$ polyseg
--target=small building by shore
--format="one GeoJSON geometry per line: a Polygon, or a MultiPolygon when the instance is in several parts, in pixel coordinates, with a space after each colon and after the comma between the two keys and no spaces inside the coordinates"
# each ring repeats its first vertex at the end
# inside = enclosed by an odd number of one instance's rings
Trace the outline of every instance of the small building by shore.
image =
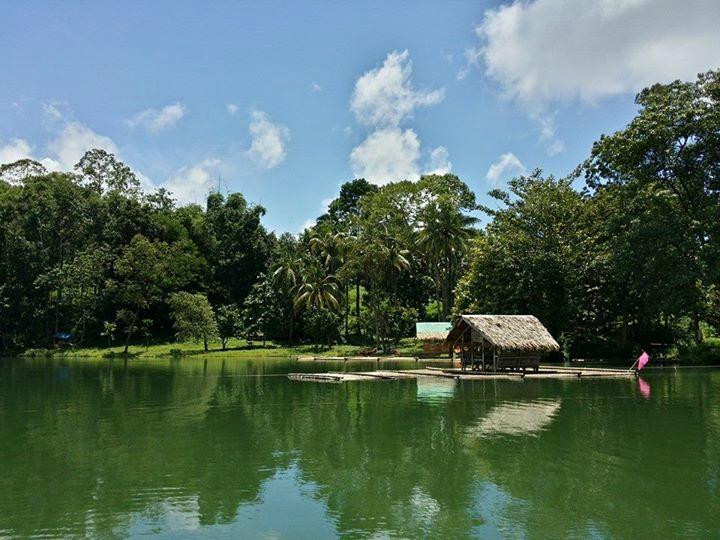
{"type": "Polygon", "coordinates": [[[452,351],[454,356],[459,358],[463,367],[470,365],[474,370],[497,371],[502,369],[523,370],[530,368],[537,371],[540,364],[540,358],[545,354],[559,350],[559,345],[549,332],[534,315],[486,315],[464,314],[459,317],[448,334],[443,347],[452,351]]]}
{"type": "Polygon", "coordinates": [[[416,322],[416,338],[423,343],[423,352],[427,354],[451,354],[450,347],[445,345],[446,338],[453,326],[451,322],[416,322]]]}

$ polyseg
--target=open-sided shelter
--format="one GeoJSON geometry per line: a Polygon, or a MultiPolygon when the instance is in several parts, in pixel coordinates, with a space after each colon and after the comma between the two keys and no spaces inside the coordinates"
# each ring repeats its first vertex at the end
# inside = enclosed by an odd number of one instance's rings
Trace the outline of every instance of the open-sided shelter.
{"type": "Polygon", "coordinates": [[[463,367],[470,365],[475,369],[496,371],[500,369],[521,369],[532,368],[537,371],[542,354],[559,350],[559,345],[549,332],[534,315],[480,315],[466,314],[459,317],[446,338],[445,346],[451,348],[454,354],[461,357],[463,367]]]}

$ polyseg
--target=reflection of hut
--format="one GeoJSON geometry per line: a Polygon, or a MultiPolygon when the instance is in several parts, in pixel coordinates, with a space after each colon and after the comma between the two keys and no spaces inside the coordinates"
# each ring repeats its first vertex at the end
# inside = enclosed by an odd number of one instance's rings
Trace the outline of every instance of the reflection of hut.
{"type": "Polygon", "coordinates": [[[444,344],[449,332],[452,328],[452,324],[448,322],[416,322],[416,335],[417,339],[423,342],[423,352],[430,354],[440,354],[449,352],[449,348],[444,344]]]}
{"type": "Polygon", "coordinates": [[[559,345],[538,319],[531,315],[461,315],[446,338],[445,346],[451,349],[455,355],[460,356],[463,367],[470,365],[475,369],[489,370],[531,368],[538,369],[541,355],[545,353],[559,350],[559,345]]]}
{"type": "Polygon", "coordinates": [[[496,406],[484,417],[473,426],[468,429],[468,434],[476,436],[503,435],[536,435],[547,428],[559,411],[561,404],[561,400],[540,399],[527,402],[509,402],[496,406]]]}

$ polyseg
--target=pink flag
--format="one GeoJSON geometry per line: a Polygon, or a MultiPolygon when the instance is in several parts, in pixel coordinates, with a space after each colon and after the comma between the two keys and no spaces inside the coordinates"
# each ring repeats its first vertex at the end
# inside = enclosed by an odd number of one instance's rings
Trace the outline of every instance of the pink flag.
{"type": "Polygon", "coordinates": [[[650,359],[649,355],[645,352],[643,352],[638,359],[638,365],[637,369],[638,371],[642,370],[649,361],[650,359]]]}

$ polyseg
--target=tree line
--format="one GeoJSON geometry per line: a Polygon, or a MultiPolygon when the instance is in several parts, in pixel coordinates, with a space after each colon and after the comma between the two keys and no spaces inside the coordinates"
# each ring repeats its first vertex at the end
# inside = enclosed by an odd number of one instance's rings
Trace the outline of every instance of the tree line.
{"type": "Polygon", "coordinates": [[[210,193],[205,205],[178,206],[166,190],[144,193],[133,170],[103,150],[89,150],[70,173],[47,173],[41,164],[27,159],[0,166],[0,345],[5,351],[49,346],[59,334],[70,333],[77,344],[130,344],[173,339],[226,343],[234,337],[327,345],[343,341],[388,350],[413,333],[416,320],[449,320],[460,312],[535,314],[546,324],[570,356],[625,353],[653,342],[700,341],[720,327],[720,105],[720,71],[700,74],[696,81],[653,85],[637,95],[638,113],[627,127],[594,143],[590,156],[565,179],[544,175],[540,170],[509,180],[506,189],[490,191],[491,204],[479,205],[471,188],[455,175],[427,175],[416,181],[395,181],[379,187],[359,178],[346,183],[314,225],[299,235],[269,233],[261,223],[265,208],[248,203],[241,194],[210,193]]]}

